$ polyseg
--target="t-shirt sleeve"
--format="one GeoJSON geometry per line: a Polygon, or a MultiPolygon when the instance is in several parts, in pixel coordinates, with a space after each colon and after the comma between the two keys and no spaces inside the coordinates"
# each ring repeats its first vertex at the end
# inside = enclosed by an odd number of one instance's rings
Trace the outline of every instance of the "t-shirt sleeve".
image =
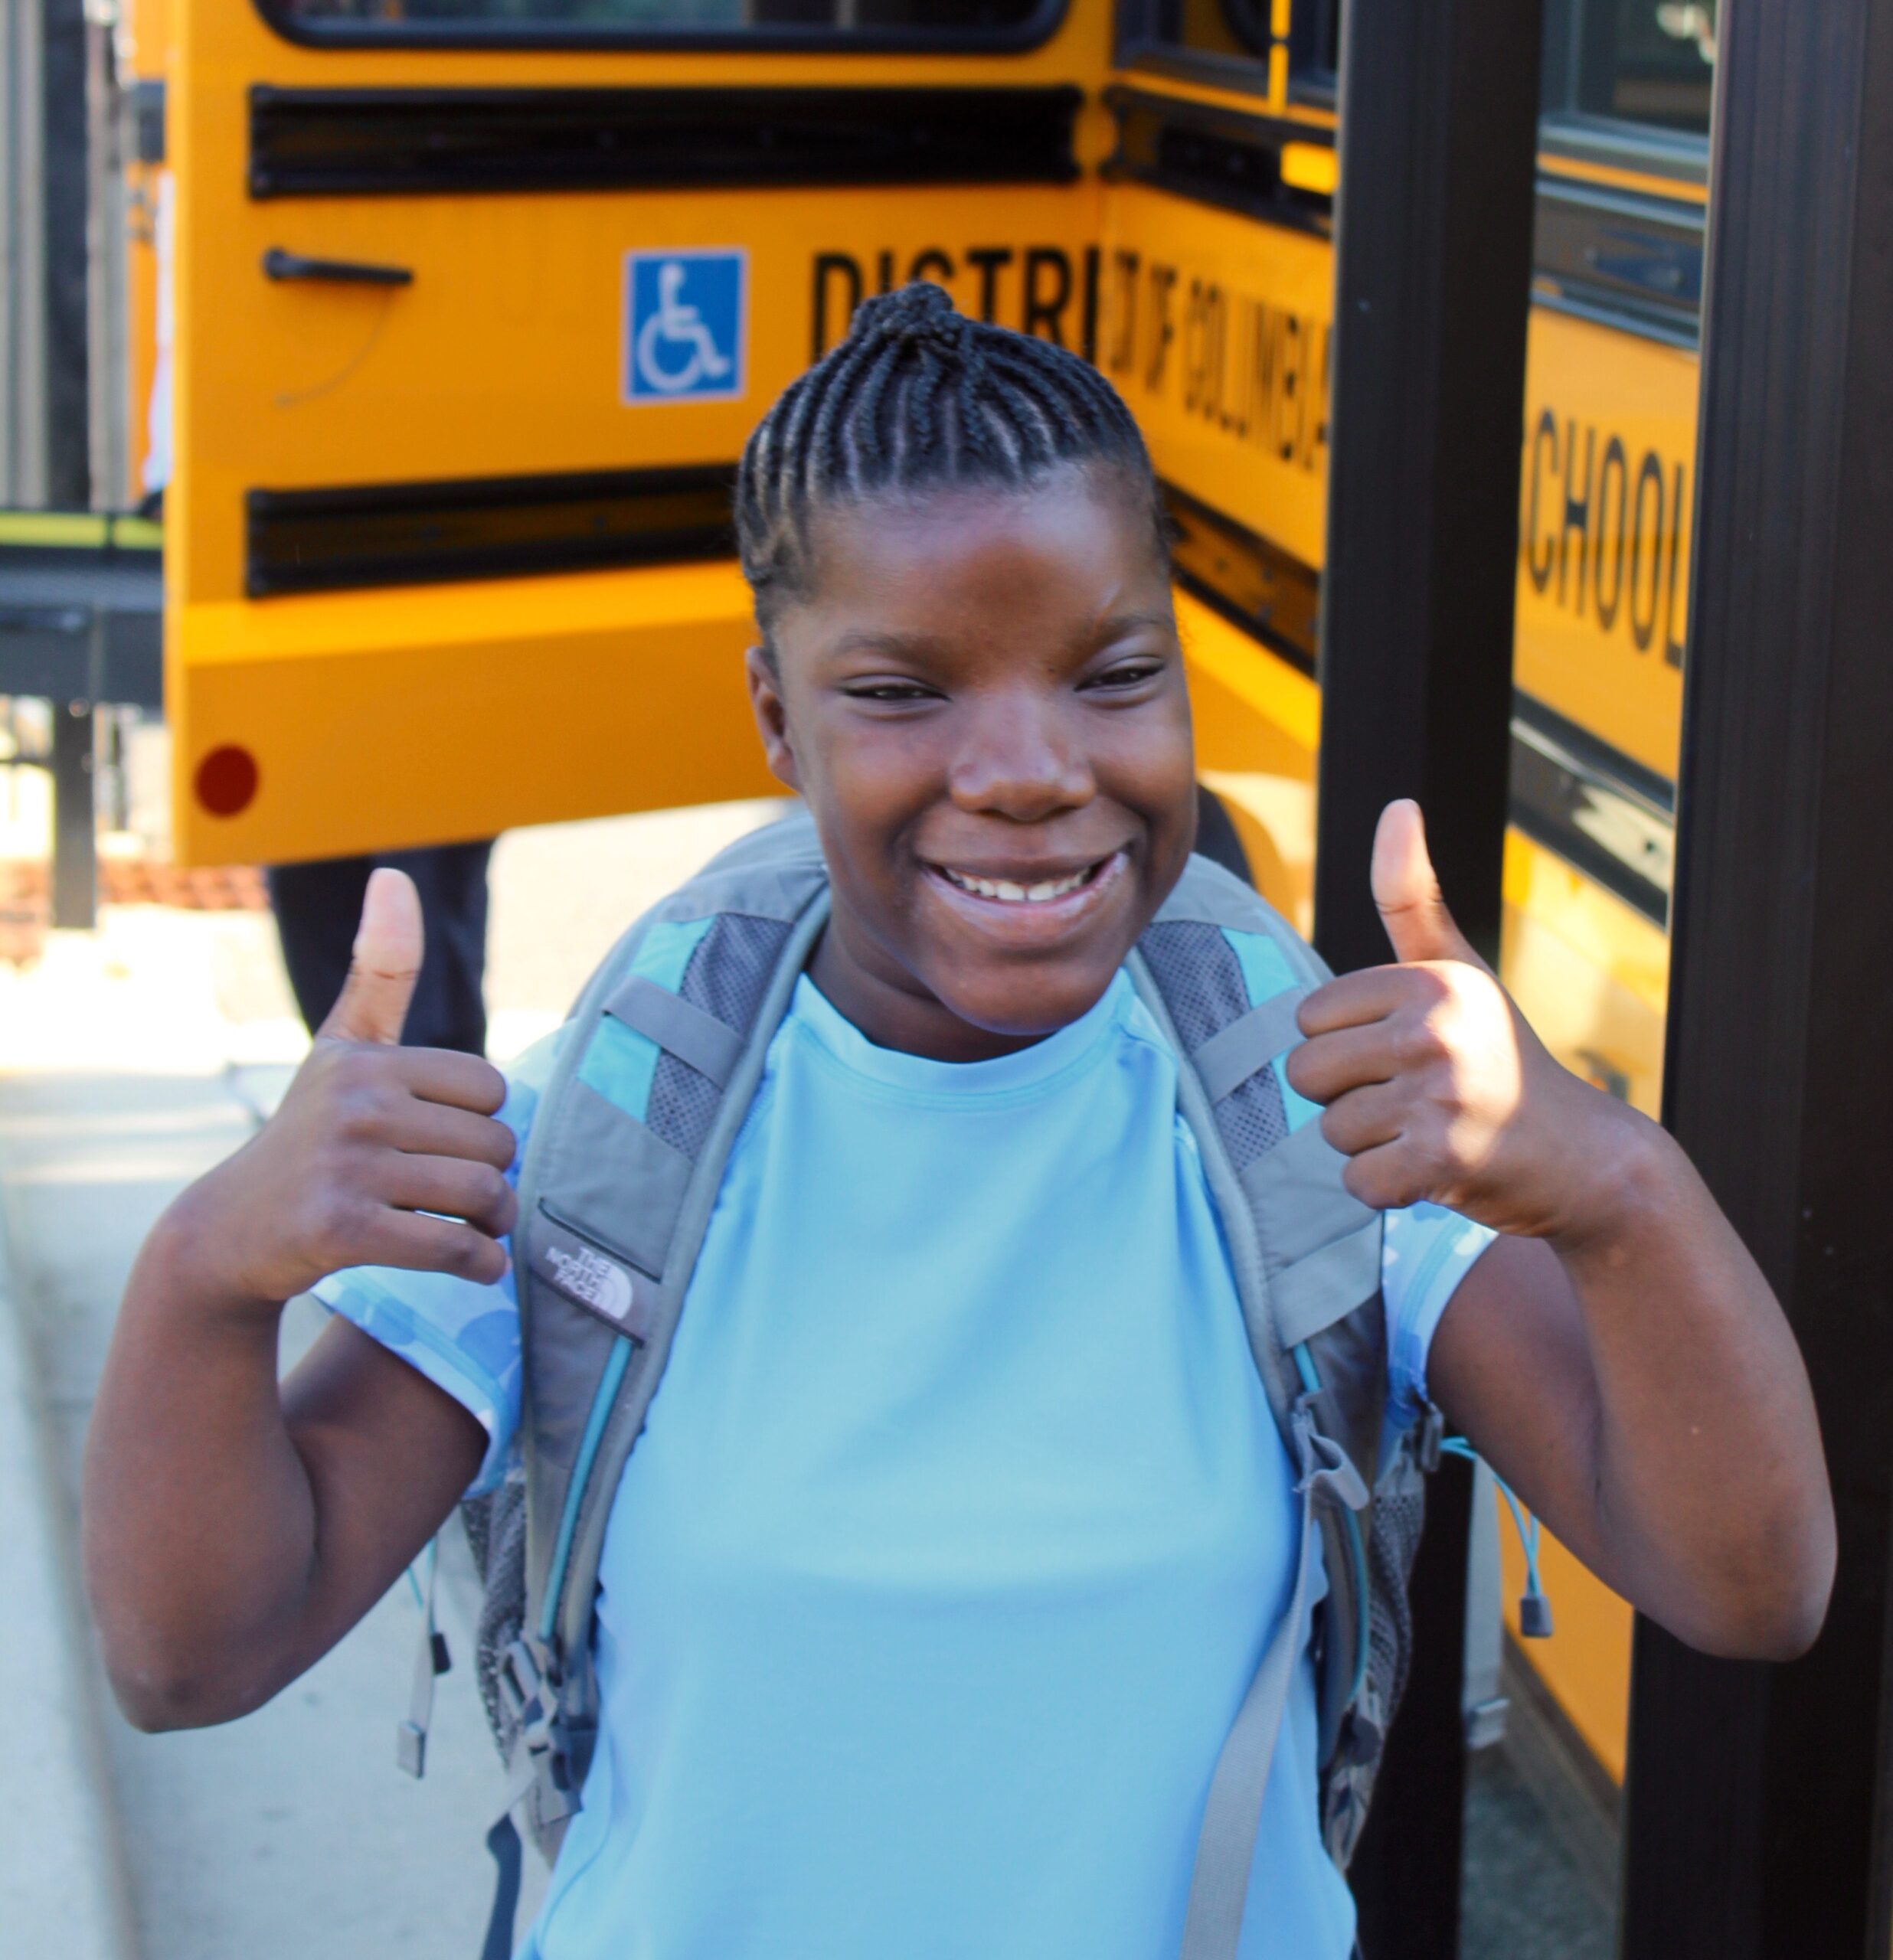
{"type": "MultiPolygon", "coordinates": [[[[484,1285],[444,1274],[384,1267],[351,1268],[331,1275],[314,1289],[314,1297],[402,1358],[472,1413],[487,1432],[489,1446],[468,1495],[489,1490],[501,1481],[512,1458],[520,1419],[521,1346],[516,1291],[511,1266],[499,1281],[484,1285]]],[[[554,1033],[526,1050],[508,1071],[508,1093],[498,1118],[514,1132],[517,1145],[508,1178],[515,1183],[539,1094],[555,1058],[561,1033],[554,1033]]]]}
{"type": "Polygon", "coordinates": [[[1389,1424],[1396,1429],[1407,1427],[1418,1417],[1427,1400],[1427,1371],[1430,1343],[1445,1309],[1461,1279],[1498,1234],[1437,1204],[1424,1203],[1385,1214],[1382,1258],[1382,1282],[1389,1348],[1389,1424]]]}

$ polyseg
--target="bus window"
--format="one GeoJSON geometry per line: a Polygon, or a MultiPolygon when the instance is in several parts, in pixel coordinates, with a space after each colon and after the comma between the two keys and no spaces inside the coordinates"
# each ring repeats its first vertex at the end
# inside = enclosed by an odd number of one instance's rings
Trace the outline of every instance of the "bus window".
{"type": "Polygon", "coordinates": [[[1177,72],[1185,77],[1235,91],[1273,96],[1278,108],[1290,98],[1331,111],[1335,102],[1341,0],[1130,0],[1119,9],[1120,64],[1177,72]]]}
{"type": "Polygon", "coordinates": [[[1718,0],[1551,0],[1546,21],[1545,107],[1548,113],[1600,118],[1701,138],[1708,133],[1713,79],[1718,0]]]}
{"type": "Polygon", "coordinates": [[[1290,24],[1290,61],[1295,92],[1297,96],[1332,106],[1336,97],[1339,60],[1340,0],[1300,0],[1293,9],[1290,24]]]}
{"type": "Polygon", "coordinates": [[[1155,57],[1165,66],[1178,60],[1211,74],[1227,87],[1266,91],[1272,43],[1270,0],[1141,0],[1120,13],[1120,59],[1127,63],[1155,57]]]}
{"type": "Polygon", "coordinates": [[[748,46],[824,44],[1013,47],[1034,44],[1049,34],[1064,11],[1062,0],[257,0],[266,20],[292,39],[314,42],[520,46],[577,41],[587,45],[732,43],[748,46]]]}

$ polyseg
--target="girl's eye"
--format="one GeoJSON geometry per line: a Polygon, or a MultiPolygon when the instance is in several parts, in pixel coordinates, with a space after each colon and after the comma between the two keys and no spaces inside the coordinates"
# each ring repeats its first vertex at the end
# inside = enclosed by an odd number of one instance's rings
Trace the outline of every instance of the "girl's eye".
{"type": "Polygon", "coordinates": [[[917,682],[886,681],[870,682],[851,687],[845,690],[850,698],[885,704],[901,704],[933,698],[933,691],[917,682]]]}
{"type": "Polygon", "coordinates": [[[1081,684],[1086,690],[1124,691],[1138,687],[1157,677],[1163,670],[1163,663],[1153,658],[1127,662],[1111,668],[1081,684]]]}

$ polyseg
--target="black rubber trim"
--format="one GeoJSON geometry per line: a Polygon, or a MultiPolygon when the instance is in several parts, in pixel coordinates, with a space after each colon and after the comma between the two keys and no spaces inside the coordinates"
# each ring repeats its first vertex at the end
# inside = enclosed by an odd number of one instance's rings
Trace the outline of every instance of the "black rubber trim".
{"type": "Polygon", "coordinates": [[[1613,782],[1627,795],[1649,806],[1655,812],[1674,819],[1676,797],[1673,780],[1638,761],[1523,691],[1514,690],[1514,717],[1539,731],[1567,750],[1587,769],[1613,782]]]}
{"type": "Polygon", "coordinates": [[[1519,829],[1665,929],[1669,923],[1672,874],[1665,864],[1663,882],[1641,874],[1637,865],[1599,839],[1583,821],[1600,800],[1618,799],[1641,810],[1651,823],[1674,833],[1674,786],[1670,782],[1524,693],[1515,691],[1509,795],[1509,819],[1519,829]],[[1571,766],[1564,766],[1520,733],[1519,729],[1535,730],[1567,753],[1571,766]]]}
{"type": "Polygon", "coordinates": [[[1583,793],[1542,756],[1515,738],[1512,747],[1512,787],[1509,813],[1511,822],[1532,841],[1564,859],[1573,867],[1621,899],[1659,928],[1668,928],[1669,896],[1656,884],[1640,877],[1576,825],[1574,799],[1583,793]]]}
{"type": "Polygon", "coordinates": [[[1699,332],[1705,250],[1705,212],[1693,201],[1601,189],[1542,172],[1538,181],[1534,241],[1535,273],[1542,291],[1627,331],[1653,333],[1668,341],[1694,341],[1699,332]]]}
{"type": "Polygon", "coordinates": [[[1162,487],[1172,538],[1173,568],[1177,583],[1209,607],[1305,674],[1314,675],[1317,650],[1319,580],[1316,572],[1290,554],[1167,482],[1162,487]]]}
{"type": "Polygon", "coordinates": [[[477,50],[644,50],[675,52],[968,54],[1023,52],[1042,45],[1064,24],[1067,0],[1045,0],[1028,18],[1007,25],[905,28],[868,24],[840,30],[826,23],[796,21],[796,0],[780,0],[756,9],[779,18],[743,28],[672,30],[600,26],[595,19],[557,24],[503,21],[365,21],[329,17],[312,21],[298,19],[278,0],[254,0],[259,14],[276,34],[296,45],[321,48],[477,50]]]}
{"type": "Polygon", "coordinates": [[[283,491],[252,490],[247,496],[246,589],[251,597],[708,560],[734,554],[731,501],[736,467],[733,463],[643,470],[283,491]]]}
{"type": "Polygon", "coordinates": [[[1117,120],[1117,146],[1103,168],[1107,177],[1139,181],[1187,198],[1326,237],[1332,233],[1332,197],[1289,186],[1282,181],[1280,157],[1289,142],[1332,149],[1332,131],[1280,118],[1185,102],[1120,86],[1107,90],[1104,100],[1117,120]]]}
{"type": "Polygon", "coordinates": [[[358,90],[284,90],[259,85],[250,90],[249,187],[252,198],[950,184],[1070,183],[1079,175],[1072,139],[1083,93],[1075,87],[358,90]]]}

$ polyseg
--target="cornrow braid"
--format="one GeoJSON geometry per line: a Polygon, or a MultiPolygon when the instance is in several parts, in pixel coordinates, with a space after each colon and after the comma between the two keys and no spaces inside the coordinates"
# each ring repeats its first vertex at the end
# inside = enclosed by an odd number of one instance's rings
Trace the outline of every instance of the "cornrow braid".
{"type": "Polygon", "coordinates": [[[818,510],[937,488],[989,485],[1009,491],[1032,488],[1061,466],[1093,466],[1120,472],[1132,493],[1148,501],[1158,550],[1167,562],[1169,543],[1149,456],[1137,426],[1115,388],[1084,359],[1048,341],[961,315],[939,286],[920,281],[861,305],[845,340],[786,389],[750,437],[740,467],[735,506],[740,554],[765,636],[783,600],[806,595],[812,585],[810,524],[818,510]]]}

